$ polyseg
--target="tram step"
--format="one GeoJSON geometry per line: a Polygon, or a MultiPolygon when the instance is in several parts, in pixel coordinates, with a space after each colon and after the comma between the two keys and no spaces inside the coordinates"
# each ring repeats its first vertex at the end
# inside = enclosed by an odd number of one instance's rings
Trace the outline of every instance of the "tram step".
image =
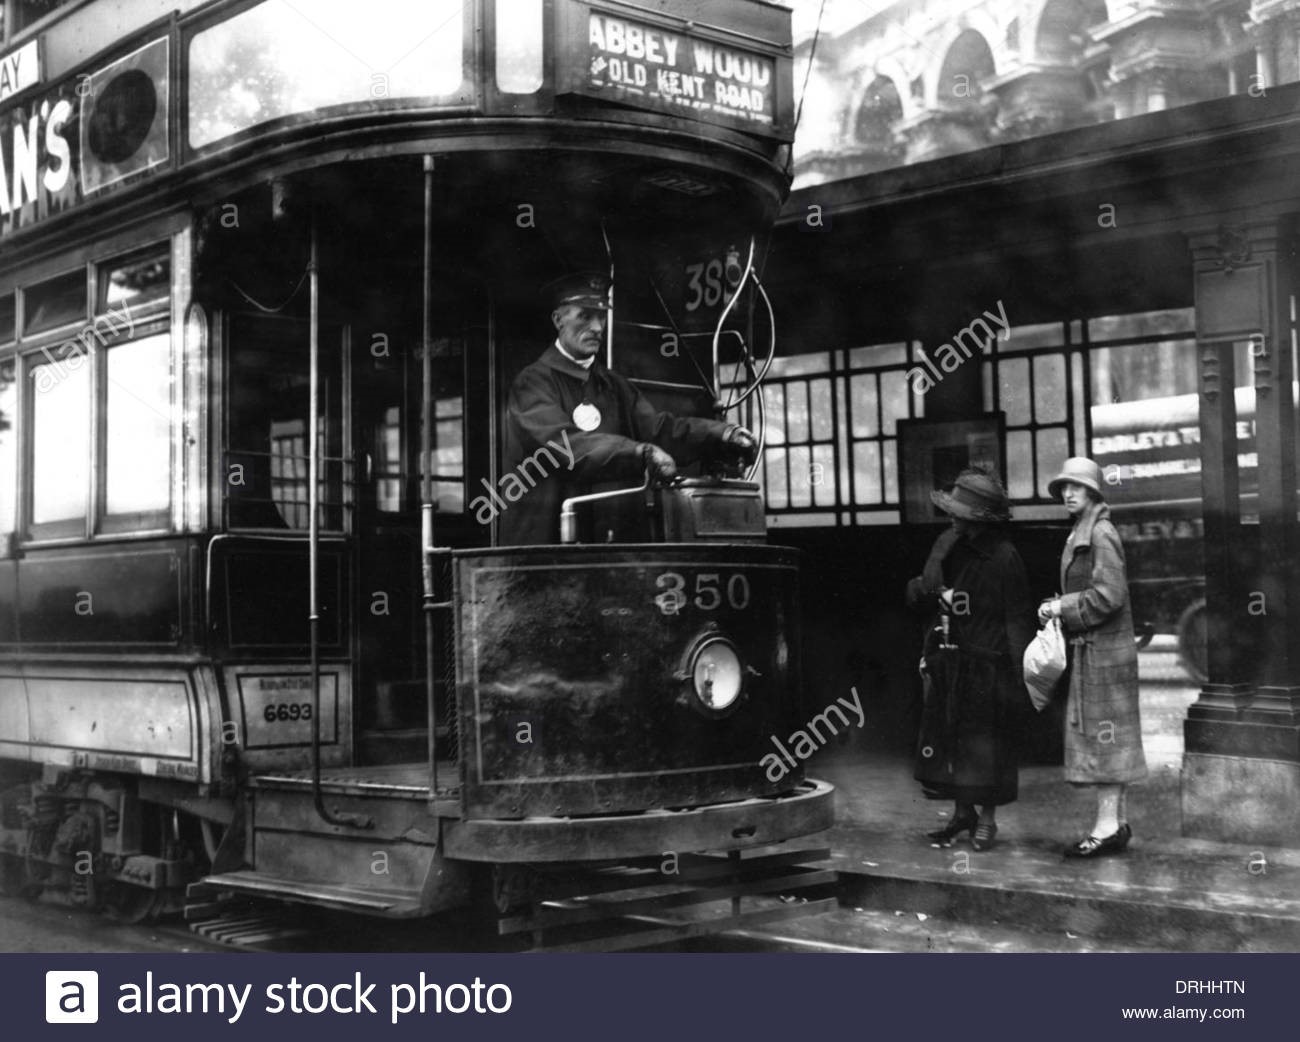
{"type": "Polygon", "coordinates": [[[695,856],[670,876],[644,866],[626,865],[566,873],[560,880],[535,879],[532,905],[523,911],[501,917],[497,928],[501,934],[532,933],[534,951],[605,951],[646,947],[832,911],[836,903],[828,892],[838,879],[834,871],[806,866],[825,857],[826,851],[785,852],[770,856],[745,859],[695,856]]]}
{"type": "Polygon", "coordinates": [[[420,892],[322,883],[277,877],[249,870],[242,870],[205,877],[187,889],[187,901],[200,903],[214,893],[228,892],[246,896],[302,903],[391,918],[412,918],[421,915],[420,892]]]}

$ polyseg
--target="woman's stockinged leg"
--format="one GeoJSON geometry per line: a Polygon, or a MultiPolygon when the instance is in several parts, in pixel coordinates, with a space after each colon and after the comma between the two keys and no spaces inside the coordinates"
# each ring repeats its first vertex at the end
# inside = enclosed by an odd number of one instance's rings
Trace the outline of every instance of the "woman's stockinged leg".
{"type": "Polygon", "coordinates": [[[1121,823],[1119,815],[1120,806],[1123,795],[1123,785],[1097,785],[1098,802],[1096,822],[1092,831],[1094,837],[1100,839],[1110,836],[1118,832],[1121,823]]]}

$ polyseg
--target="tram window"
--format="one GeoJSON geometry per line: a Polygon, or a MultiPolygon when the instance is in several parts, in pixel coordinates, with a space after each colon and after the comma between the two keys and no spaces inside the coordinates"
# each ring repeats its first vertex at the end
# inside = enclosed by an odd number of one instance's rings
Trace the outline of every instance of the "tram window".
{"type": "Polygon", "coordinates": [[[529,94],[536,92],[543,85],[544,0],[496,0],[496,76],[498,89],[506,93],[529,94]]]}
{"type": "Polygon", "coordinates": [[[24,294],[25,333],[29,334],[84,320],[87,314],[87,282],[85,268],[80,268],[74,271],[26,288],[24,294]]]}
{"type": "Polygon", "coordinates": [[[191,146],[201,148],[249,128],[282,118],[342,104],[374,104],[376,99],[447,97],[461,90],[464,79],[464,0],[368,0],[362,17],[352,0],[314,0],[307,18],[296,3],[266,0],[194,35],[189,48],[188,122],[191,146]]]}
{"type": "MultiPolygon", "coordinates": [[[[226,484],[228,523],[233,527],[308,529],[309,516],[307,423],[309,411],[308,335],[304,324],[237,316],[232,329],[229,391],[228,476],[226,484]]],[[[321,528],[338,531],[343,528],[342,369],[339,337],[322,334],[320,341],[320,429],[322,453],[319,491],[321,528]]]]}
{"type": "Polygon", "coordinates": [[[16,427],[17,391],[15,362],[13,358],[0,360],[0,556],[7,556],[16,524],[17,481],[16,474],[16,427]]]}
{"type": "Polygon", "coordinates": [[[440,513],[463,513],[465,499],[464,482],[465,460],[464,429],[464,398],[457,395],[437,398],[435,402],[435,437],[433,457],[434,500],[440,513]]]}
{"type": "Polygon", "coordinates": [[[99,267],[97,310],[106,311],[121,305],[133,306],[167,298],[170,290],[170,260],[168,249],[164,246],[113,260],[99,267]]]}
{"type": "Polygon", "coordinates": [[[14,339],[16,332],[16,311],[14,294],[10,292],[0,296],[0,344],[14,339]]]}
{"type": "MultiPolygon", "coordinates": [[[[10,34],[14,34],[30,26],[55,10],[72,2],[72,0],[13,0],[12,6],[13,20],[10,34]]],[[[0,9],[0,28],[3,28],[4,14],[0,9]]]]}
{"type": "Polygon", "coordinates": [[[113,346],[107,351],[105,430],[105,512],[111,516],[161,514],[170,506],[171,399],[170,338],[166,333],[113,346]]]}
{"type": "Polygon", "coordinates": [[[87,514],[90,452],[90,367],[85,356],[73,354],[67,359],[31,367],[32,463],[32,494],[31,521],[34,526],[62,524],[62,528],[50,530],[50,534],[82,535],[87,514]]]}

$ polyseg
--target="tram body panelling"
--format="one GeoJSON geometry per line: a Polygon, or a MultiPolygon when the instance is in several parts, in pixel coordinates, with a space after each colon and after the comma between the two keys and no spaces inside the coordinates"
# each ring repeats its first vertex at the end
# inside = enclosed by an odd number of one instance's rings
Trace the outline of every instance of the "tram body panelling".
{"type": "MultiPolygon", "coordinates": [[[[95,884],[174,906],[181,885],[211,871],[242,891],[384,915],[423,915],[466,899],[473,863],[606,859],[692,849],[737,849],[810,833],[830,825],[830,791],[794,770],[773,784],[758,767],[770,734],[791,732],[801,718],[798,560],[790,550],[730,541],[517,551],[482,549],[490,530],[463,517],[439,518],[439,535],[454,546],[454,612],[441,623],[456,675],[436,678],[438,774],[425,762],[385,763],[423,724],[418,519],[408,499],[419,471],[411,388],[418,386],[422,156],[433,175],[435,358],[459,357],[466,431],[464,478],[495,475],[493,423],[511,376],[544,346],[536,289],[565,265],[608,262],[597,237],[608,230],[621,275],[618,367],[661,386],[647,393],[697,413],[709,404],[681,382],[689,371],[665,336],[691,338],[703,360],[737,246],[772,221],[787,186],[783,163],[794,125],[788,11],[761,1],[544,3],[539,86],[513,95],[495,83],[496,6],[488,0],[464,6],[462,86],[440,98],[355,97],[324,109],[289,112],[193,140],[194,40],[262,5],[141,2],[79,5],[43,28],[41,75],[0,108],[8,205],[0,216],[0,295],[16,300],[12,350],[0,324],[0,365],[16,363],[15,426],[24,431],[13,490],[22,505],[11,532],[0,532],[0,772],[5,783],[0,854],[40,865],[35,882],[96,905],[95,884]],[[253,408],[238,392],[244,348],[260,341],[304,351],[307,311],[300,298],[277,324],[249,303],[241,278],[270,300],[292,287],[308,225],[321,238],[322,331],[339,405],[325,455],[340,496],[320,545],[319,704],[308,662],[307,536],[297,506],[256,483],[234,487],[231,468],[266,464],[233,436],[253,408]],[[144,316],[170,339],[170,503],[145,530],[105,524],[102,436],[106,354],[135,333],[95,332],[103,310],[101,261],[165,243],[171,291],[144,316]],[[92,363],[92,482],[80,532],[42,533],[32,517],[34,375],[40,365],[79,358],[92,363]],[[366,508],[367,445],[387,394],[401,415],[403,513],[366,508]],[[37,336],[24,331],[28,287],[80,266],[93,292],[80,322],[37,336]],[[688,669],[693,648],[724,639],[747,667],[742,698],[724,713],[702,712],[688,669]],[[153,86],[152,109],[129,156],[104,146],[107,112],[96,108],[124,77],[153,86]],[[312,735],[317,726],[329,805],[368,824],[329,824],[313,808],[312,735]],[[79,882],[72,862],[79,843],[95,853],[96,882],[79,882]],[[391,621],[369,611],[377,585],[400,594],[391,621]],[[685,61],[696,50],[714,78],[684,85],[685,61]],[[399,346],[386,362],[365,352],[387,330],[399,346]],[[522,238],[520,203],[551,233],[522,238]],[[375,843],[389,852],[382,882],[373,873],[375,843]],[[533,743],[519,742],[520,723],[534,723],[533,743]]],[[[666,519],[671,533],[703,538],[761,510],[717,494],[718,511],[666,519]]]]}

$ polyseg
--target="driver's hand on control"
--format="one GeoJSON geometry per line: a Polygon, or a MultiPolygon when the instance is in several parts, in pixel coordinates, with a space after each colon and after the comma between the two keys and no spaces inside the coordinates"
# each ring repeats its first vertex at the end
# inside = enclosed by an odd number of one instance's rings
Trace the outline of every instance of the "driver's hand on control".
{"type": "Polygon", "coordinates": [[[668,484],[677,477],[677,466],[672,456],[661,448],[652,444],[647,443],[642,445],[641,451],[643,463],[653,482],[657,484],[668,484]]]}
{"type": "Polygon", "coordinates": [[[754,435],[747,429],[741,426],[732,424],[728,426],[723,435],[722,443],[735,453],[746,465],[752,465],[758,457],[758,442],[754,435]]]}

